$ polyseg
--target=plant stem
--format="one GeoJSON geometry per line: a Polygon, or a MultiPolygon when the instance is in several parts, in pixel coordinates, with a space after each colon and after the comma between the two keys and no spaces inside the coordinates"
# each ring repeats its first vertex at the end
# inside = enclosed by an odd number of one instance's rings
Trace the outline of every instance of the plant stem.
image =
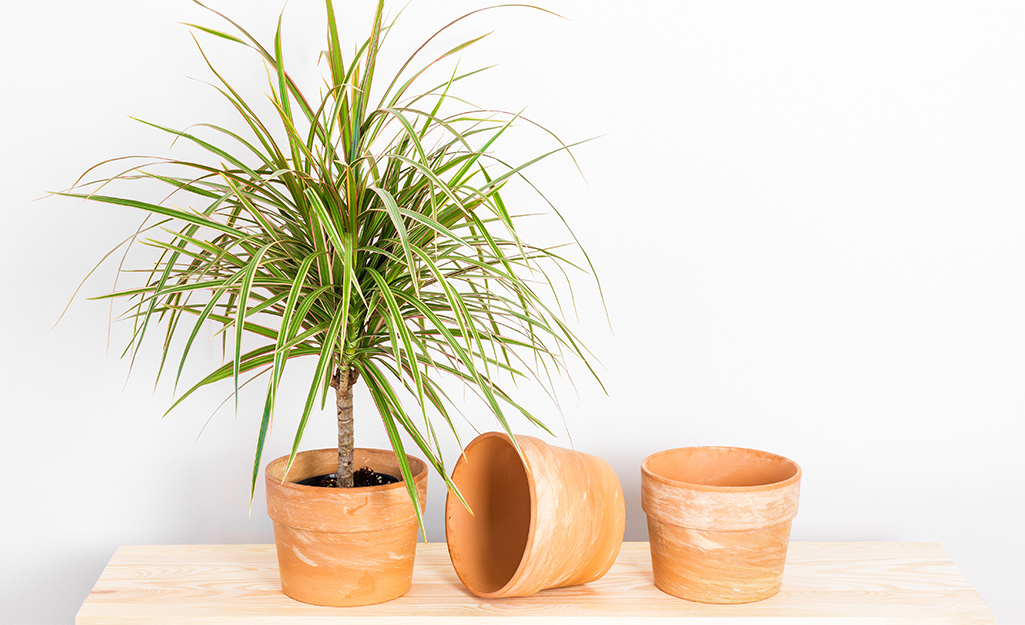
{"type": "Polygon", "coordinates": [[[336,370],[332,378],[331,385],[336,391],[336,400],[338,435],[337,487],[353,487],[354,438],[353,401],[352,388],[358,378],[358,372],[352,369],[346,364],[336,370]]]}

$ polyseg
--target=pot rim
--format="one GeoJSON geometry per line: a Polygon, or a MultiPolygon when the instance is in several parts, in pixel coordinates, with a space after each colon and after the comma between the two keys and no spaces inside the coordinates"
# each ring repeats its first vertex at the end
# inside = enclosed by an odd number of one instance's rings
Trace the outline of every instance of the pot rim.
{"type": "Polygon", "coordinates": [[[780,489],[791,485],[800,481],[802,473],[801,468],[796,462],[784,456],[766,451],[750,448],[727,446],[689,446],[663,450],[650,455],[641,462],[642,478],[654,480],[668,485],[708,492],[756,492],[780,489]],[[795,474],[784,480],[762,484],[747,486],[719,486],[703,484],[668,478],[651,470],[650,465],[654,459],[671,453],[697,449],[716,450],[730,452],[736,452],[753,453],[772,460],[792,465],[795,469],[795,474]]]}
{"type": "MultiPolygon", "coordinates": [[[[305,485],[286,480],[287,476],[283,475],[281,479],[271,475],[272,466],[286,464],[289,456],[285,455],[275,459],[268,463],[265,468],[265,476],[274,483],[276,487],[297,492],[309,491],[314,488],[319,493],[325,489],[321,486],[305,485]]],[[[400,477],[398,482],[388,484],[368,486],[330,489],[335,490],[340,494],[358,494],[391,490],[399,488],[405,489],[406,485],[404,480],[400,477]]],[[[413,479],[414,485],[429,469],[424,461],[414,456],[406,454],[407,458],[410,462],[413,473],[413,479]]],[[[369,452],[377,452],[397,456],[394,450],[374,448],[355,448],[353,449],[369,452]]],[[[336,452],[336,449],[325,448],[313,450],[306,450],[296,453],[296,459],[301,455],[329,451],[336,452]]]]}
{"type": "MultiPolygon", "coordinates": [[[[513,447],[521,461],[527,481],[530,500],[530,518],[527,538],[517,567],[506,583],[500,588],[490,592],[479,592],[474,589],[473,593],[482,598],[492,598],[499,597],[520,581],[529,561],[528,555],[532,553],[536,533],[537,521],[537,500],[535,478],[524,447],[519,439],[529,439],[533,437],[522,435],[516,437],[516,443],[506,432],[492,431],[483,433],[470,442],[463,451],[463,456],[470,447],[483,440],[493,438],[498,438],[513,447]]],[[[460,571],[456,568],[457,576],[463,584],[469,588],[460,571]]],[[[448,532],[448,515],[446,511],[446,536],[448,532]]],[[[462,506],[462,502],[456,501],[454,505],[462,506]]]]}

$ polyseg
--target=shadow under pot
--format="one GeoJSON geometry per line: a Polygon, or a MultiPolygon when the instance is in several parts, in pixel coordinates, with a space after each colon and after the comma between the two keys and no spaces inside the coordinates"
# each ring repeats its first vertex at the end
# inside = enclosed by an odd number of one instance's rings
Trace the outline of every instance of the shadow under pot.
{"type": "Polygon", "coordinates": [[[597,456],[552,446],[531,436],[515,436],[522,456],[505,433],[491,432],[477,437],[464,450],[451,477],[473,511],[472,515],[453,493],[449,493],[446,505],[446,538],[453,567],[462,583],[474,594],[486,598],[526,596],[545,589],[588,583],[602,577],[614,563],[622,544],[625,524],[624,496],[618,479],[609,464],[597,456]]]}
{"type": "MultiPolygon", "coordinates": [[[[404,482],[373,486],[348,488],[312,486],[295,483],[305,479],[335,472],[337,465],[337,449],[323,449],[298,453],[285,481],[283,481],[288,455],[268,463],[266,470],[267,508],[273,524],[282,590],[289,597],[307,603],[326,606],[357,606],[378,603],[399,597],[410,590],[418,529],[414,507],[404,482]]],[[[401,474],[395,453],[390,450],[356,448],[354,465],[397,477],[401,474]]],[[[421,505],[426,501],[427,465],[421,460],[407,455],[421,505]]]]}
{"type": "Polygon", "coordinates": [[[777,593],[781,586],[792,520],[797,514],[801,471],[796,463],[779,455],[750,449],[726,447],[690,447],[663,451],[647,457],[642,464],[642,507],[647,514],[650,545],[655,586],[667,593],[684,599],[707,603],[746,603],[767,598],[777,593]]]}

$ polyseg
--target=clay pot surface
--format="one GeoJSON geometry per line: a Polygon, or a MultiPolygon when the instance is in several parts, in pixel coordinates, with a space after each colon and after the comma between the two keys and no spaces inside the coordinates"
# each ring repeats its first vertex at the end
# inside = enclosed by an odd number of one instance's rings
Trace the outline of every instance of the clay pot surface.
{"type": "MultiPolygon", "coordinates": [[[[410,589],[418,529],[414,507],[404,482],[369,487],[335,488],[299,485],[295,482],[311,477],[335,472],[337,465],[337,449],[324,449],[298,453],[286,480],[282,482],[288,457],[281,457],[268,464],[265,470],[268,514],[273,522],[282,589],[285,594],[301,602],[329,606],[353,606],[379,603],[401,596],[410,589]]],[[[368,466],[375,471],[399,477],[401,473],[393,450],[359,449],[355,450],[355,467],[368,466]]],[[[408,456],[421,505],[426,501],[427,465],[419,459],[408,456]]]]}
{"type": "Polygon", "coordinates": [[[490,432],[477,437],[466,447],[453,472],[452,479],[474,512],[472,516],[451,491],[446,501],[446,534],[449,553],[458,577],[471,592],[485,598],[524,596],[546,589],[592,582],[605,574],[614,563],[623,540],[625,524],[624,496],[617,477],[609,464],[597,456],[552,446],[532,436],[516,436],[522,457],[506,433],[490,432]]]}
{"type": "Polygon", "coordinates": [[[658,588],[677,597],[707,603],[744,603],[764,599],[777,593],[781,585],[792,519],[797,514],[801,469],[794,461],[768,452],[733,447],[690,447],[663,451],[648,457],[642,462],[642,507],[647,515],[654,581],[658,588]]]}

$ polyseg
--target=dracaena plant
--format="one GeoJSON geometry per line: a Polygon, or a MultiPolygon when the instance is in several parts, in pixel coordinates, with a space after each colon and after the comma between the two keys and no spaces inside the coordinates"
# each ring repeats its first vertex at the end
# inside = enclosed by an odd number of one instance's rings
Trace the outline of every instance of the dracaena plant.
{"type": "Polygon", "coordinates": [[[241,131],[203,122],[183,131],[147,124],[199,148],[206,160],[142,159],[110,176],[80,181],[65,195],[138,209],[148,215],[126,246],[137,242],[160,250],[155,263],[119,269],[144,278],[101,297],[127,300],[133,335],[124,353],[134,358],[142,344],[163,324],[161,371],[172,370],[176,386],[203,327],[213,326],[226,340],[225,363],[179,394],[169,412],[200,388],[225,380],[232,384],[237,408],[238,388],[261,376],[268,382],[253,468],[254,489],[287,363],[305,357],[316,361],[291,448],[290,466],[312,413],[335,391],[338,429],[339,486],[351,486],[353,470],[353,387],[361,381],[370,393],[397,457],[410,496],[417,497],[400,432],[405,432],[452,489],[441,458],[436,424],[454,430],[453,413],[457,408],[443,388],[446,376],[470,388],[511,435],[509,414],[519,414],[543,429],[545,425],[514,399],[510,386],[523,377],[551,390],[552,372],[565,372],[566,358],[590,358],[562,319],[551,277],[576,266],[555,249],[533,245],[518,235],[514,211],[501,196],[508,184],[523,181],[525,168],[570,147],[558,141],[529,161],[510,165],[492,152],[519,116],[476,109],[454,95],[460,82],[477,72],[451,72],[449,80],[419,88],[427,69],[474,44],[480,37],[459,43],[428,62],[420,62],[426,43],[387,79],[378,74],[378,57],[391,26],[384,21],[384,0],[377,3],[369,38],[344,55],[331,0],[325,0],[327,37],[319,99],[311,100],[285,70],[279,18],[274,44],[266,47],[233,20],[213,10],[230,28],[189,25],[201,36],[211,36],[250,48],[268,69],[272,114],[261,114],[201,52],[216,80],[212,83],[239,116],[241,131]],[[148,199],[154,182],[169,189],[163,200],[148,199]],[[399,400],[404,391],[416,401],[413,408],[399,400]]]}

